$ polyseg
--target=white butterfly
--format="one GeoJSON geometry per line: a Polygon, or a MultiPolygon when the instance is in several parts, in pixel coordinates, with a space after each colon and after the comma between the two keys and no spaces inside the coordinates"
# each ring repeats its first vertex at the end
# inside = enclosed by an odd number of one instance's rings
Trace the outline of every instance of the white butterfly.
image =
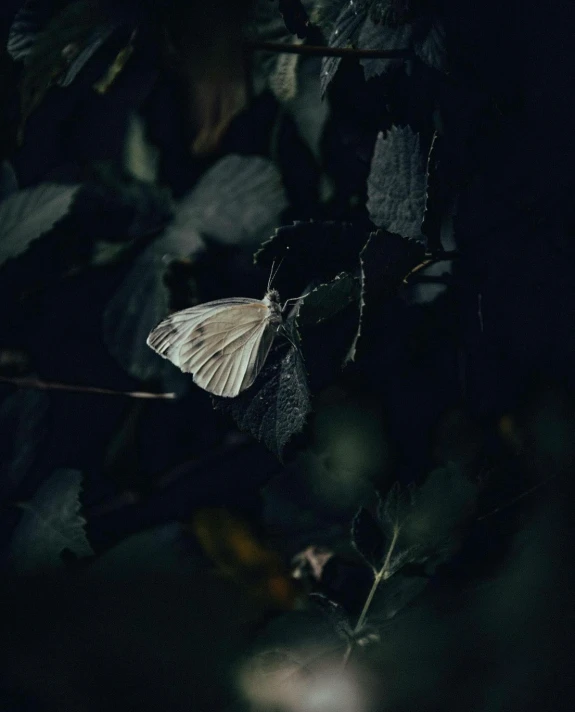
{"type": "Polygon", "coordinates": [[[252,385],[263,367],[277,332],[283,323],[282,310],[278,291],[269,289],[269,285],[263,300],[240,298],[220,299],[174,313],[158,325],[148,336],[147,344],[160,355],[169,360],[184,372],[192,373],[194,382],[205,390],[217,396],[234,397],[252,385]]]}

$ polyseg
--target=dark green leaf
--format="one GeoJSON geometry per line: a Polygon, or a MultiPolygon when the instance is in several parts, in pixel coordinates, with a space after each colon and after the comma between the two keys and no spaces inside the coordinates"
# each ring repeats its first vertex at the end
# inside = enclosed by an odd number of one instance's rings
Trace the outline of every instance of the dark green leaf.
{"type": "Polygon", "coordinates": [[[419,543],[406,539],[403,535],[404,523],[412,512],[414,499],[414,491],[412,487],[401,489],[397,482],[391,487],[384,501],[380,500],[377,510],[377,519],[385,535],[385,550],[382,556],[380,569],[384,571],[384,580],[388,579],[407,563],[416,561],[417,547],[419,543]]]}
{"type": "Polygon", "coordinates": [[[365,299],[369,300],[373,297],[382,298],[387,298],[395,295],[408,274],[425,259],[425,250],[421,242],[382,230],[371,233],[369,241],[361,252],[361,261],[363,276],[363,294],[365,299]]]}
{"type": "Polygon", "coordinates": [[[354,272],[359,265],[359,254],[369,237],[363,228],[353,224],[327,221],[323,222],[298,222],[288,226],[279,227],[274,234],[255,254],[255,263],[270,268],[275,261],[276,266],[282,261],[281,271],[283,275],[292,273],[294,278],[304,282],[302,286],[314,280],[328,281],[333,279],[342,272],[354,272]]]}
{"type": "MultiPolygon", "coordinates": [[[[379,14],[373,7],[360,32],[357,44],[360,49],[411,49],[426,65],[444,72],[446,68],[445,30],[440,20],[427,14],[420,14],[416,17],[411,11],[406,18],[391,17],[393,12],[387,1],[379,14]]],[[[364,69],[365,78],[369,79],[405,65],[405,61],[401,59],[385,58],[362,58],[360,61],[364,69]]]]}
{"type": "MultiPolygon", "coordinates": [[[[328,47],[339,48],[344,48],[353,44],[357,37],[363,22],[367,16],[367,12],[365,4],[356,0],[351,0],[346,2],[336,21],[328,43],[328,47]]],[[[323,59],[320,79],[321,93],[324,94],[328,86],[337,72],[341,59],[338,57],[327,57],[323,59]]]]}
{"type": "Polygon", "coordinates": [[[384,536],[376,521],[369,511],[362,507],[357,512],[352,522],[351,535],[352,544],[358,552],[372,569],[377,572],[381,566],[383,557],[385,556],[385,545],[384,536]]]}
{"type": "Polygon", "coordinates": [[[381,582],[374,597],[370,611],[369,619],[372,624],[389,620],[394,617],[418,596],[428,586],[429,580],[426,576],[409,576],[404,573],[398,573],[394,576],[381,582]]]}
{"type": "Polygon", "coordinates": [[[31,573],[47,569],[56,569],[63,566],[61,555],[66,549],[78,557],[85,557],[94,554],[84,531],[85,519],[79,514],[81,506],[79,500],[82,478],[81,472],[73,470],[57,470],[51,476],[37,491],[31,501],[20,505],[24,512],[11,541],[10,555],[12,567],[19,573],[31,573]]]}
{"type": "Polygon", "coordinates": [[[384,500],[380,500],[377,512],[378,521],[389,538],[401,527],[404,520],[410,512],[413,505],[415,491],[413,487],[402,489],[397,481],[389,490],[384,500]]]}
{"type": "MultiPolygon", "coordinates": [[[[358,48],[363,49],[405,49],[410,47],[413,33],[413,29],[410,23],[394,27],[384,24],[374,23],[372,19],[368,17],[362,27],[358,40],[358,48]]],[[[366,81],[391,70],[405,66],[405,60],[398,58],[362,58],[360,62],[363,68],[366,81]]]]}
{"type": "Polygon", "coordinates": [[[414,560],[427,562],[431,570],[439,563],[447,560],[459,549],[465,532],[465,528],[476,509],[478,490],[477,486],[456,467],[451,465],[443,468],[439,468],[430,473],[424,482],[414,493],[413,503],[401,521],[401,545],[418,552],[414,560]]]}
{"type": "Polygon", "coordinates": [[[330,282],[319,286],[305,297],[298,312],[298,322],[302,325],[311,324],[317,324],[332,318],[352,303],[358,301],[361,291],[359,279],[347,273],[342,273],[330,282]]]}
{"type": "Polygon", "coordinates": [[[283,17],[287,29],[292,33],[303,39],[307,36],[309,23],[309,18],[301,0],[279,0],[279,10],[283,17]]]}
{"type": "Polygon", "coordinates": [[[371,220],[376,226],[405,237],[426,241],[422,232],[422,226],[426,202],[427,186],[426,160],[420,142],[420,137],[408,126],[392,126],[388,133],[379,133],[375,146],[368,181],[368,199],[367,206],[371,220]]]}
{"type": "Polygon", "coordinates": [[[442,22],[436,18],[432,20],[428,31],[423,38],[414,42],[414,50],[418,57],[427,65],[440,71],[446,71],[447,67],[446,37],[444,27],[442,22]]]}
{"type": "Polygon", "coordinates": [[[252,386],[235,398],[213,398],[216,408],[228,413],[232,416],[240,429],[249,432],[268,447],[281,460],[285,447],[292,437],[302,431],[311,408],[310,395],[304,365],[299,349],[291,345],[286,349],[285,344],[281,343],[270,353],[265,366],[252,386]]]}
{"type": "Polygon", "coordinates": [[[423,261],[425,254],[425,249],[422,243],[382,230],[378,230],[370,235],[369,240],[360,255],[362,291],[360,305],[360,318],[356,337],[348,355],[348,360],[354,360],[360,342],[362,326],[365,318],[366,309],[377,308],[381,305],[382,300],[392,297],[396,294],[406,276],[423,261]]]}

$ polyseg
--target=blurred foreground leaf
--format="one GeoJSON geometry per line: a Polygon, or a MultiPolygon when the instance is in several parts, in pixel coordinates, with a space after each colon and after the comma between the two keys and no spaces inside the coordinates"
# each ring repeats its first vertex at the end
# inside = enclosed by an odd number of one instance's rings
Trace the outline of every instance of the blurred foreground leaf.
{"type": "Polygon", "coordinates": [[[3,501],[22,483],[30,472],[36,460],[40,443],[46,438],[47,430],[46,419],[50,400],[45,392],[30,390],[19,390],[4,399],[0,405],[0,497],[3,501]]]}
{"type": "Polygon", "coordinates": [[[53,12],[53,3],[45,0],[26,0],[16,14],[9,32],[7,50],[14,61],[24,61],[31,53],[43,29],[48,22],[53,12]]]}

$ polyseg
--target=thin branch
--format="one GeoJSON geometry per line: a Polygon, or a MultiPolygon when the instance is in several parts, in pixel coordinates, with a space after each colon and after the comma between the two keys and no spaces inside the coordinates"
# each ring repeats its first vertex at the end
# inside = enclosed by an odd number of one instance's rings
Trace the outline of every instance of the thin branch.
{"type": "MultiPolygon", "coordinates": [[[[406,285],[414,283],[413,276],[430,266],[439,262],[448,261],[458,258],[461,253],[457,250],[452,250],[448,251],[442,250],[436,250],[427,254],[424,260],[408,273],[402,283],[406,285]]],[[[428,278],[416,281],[430,281],[428,278]]]]}
{"type": "Polygon", "coordinates": [[[249,50],[256,51],[265,51],[278,53],[295,54],[308,56],[331,57],[338,57],[343,58],[347,57],[366,58],[397,58],[410,59],[415,57],[414,52],[408,48],[388,50],[341,48],[330,47],[326,46],[304,45],[299,45],[288,43],[260,42],[249,42],[246,46],[249,50]]]}
{"type": "Polygon", "coordinates": [[[152,399],[171,400],[176,398],[176,393],[157,393],[141,391],[118,391],[110,389],[86,386],[82,386],[53,382],[47,382],[32,378],[16,378],[0,376],[0,382],[20,388],[25,388],[37,390],[54,390],[78,393],[119,396],[138,399],[152,399]]]}

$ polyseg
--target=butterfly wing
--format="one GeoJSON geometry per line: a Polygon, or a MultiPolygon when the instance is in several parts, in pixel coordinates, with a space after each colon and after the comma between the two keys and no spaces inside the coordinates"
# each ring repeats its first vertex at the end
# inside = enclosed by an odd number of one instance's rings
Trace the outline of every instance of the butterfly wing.
{"type": "Polygon", "coordinates": [[[171,361],[183,371],[192,373],[196,384],[217,396],[234,397],[251,385],[262,368],[275,336],[277,320],[271,319],[268,307],[260,300],[235,298],[208,303],[175,313],[159,324],[148,337],[148,344],[161,355],[171,361]]]}

